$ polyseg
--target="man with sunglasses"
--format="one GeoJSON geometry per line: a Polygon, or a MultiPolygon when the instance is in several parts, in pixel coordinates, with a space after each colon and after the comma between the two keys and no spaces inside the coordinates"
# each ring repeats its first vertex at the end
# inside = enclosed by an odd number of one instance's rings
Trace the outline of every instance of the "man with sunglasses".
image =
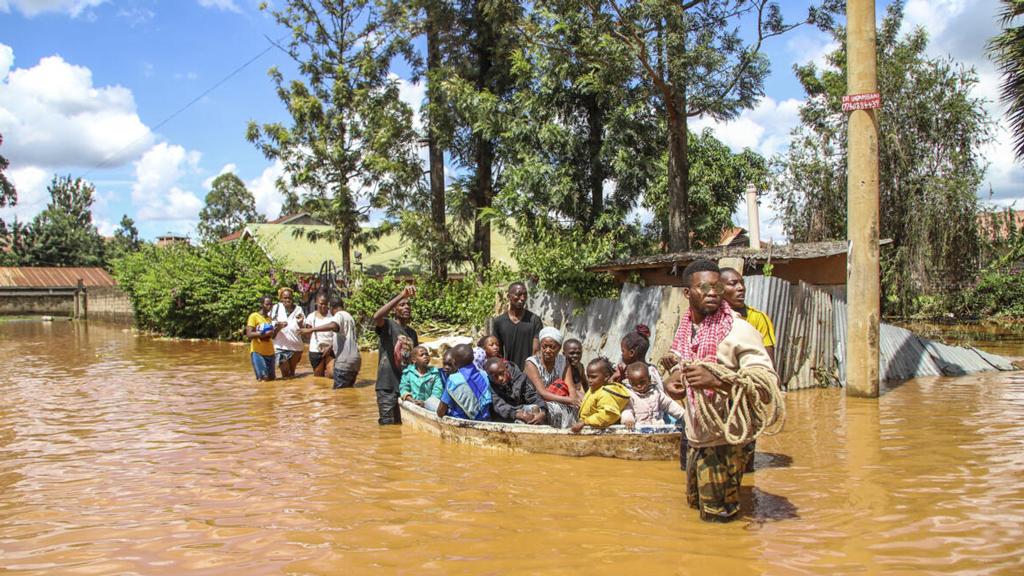
{"type": "Polygon", "coordinates": [[[728,522],[740,516],[739,490],[747,459],[746,442],[737,445],[729,444],[720,429],[704,425],[705,420],[696,415],[698,399],[724,421],[728,415],[732,385],[723,381],[699,363],[714,363],[742,377],[757,374],[777,386],[777,376],[758,331],[746,321],[734,315],[729,304],[721,298],[725,291],[717,264],[706,260],[691,263],[683,272],[683,292],[690,307],[681,320],[671,347],[672,356],[663,359],[663,364],[672,371],[665,383],[665,392],[677,400],[687,399],[684,416],[686,445],[687,501],[690,506],[699,510],[702,520],[714,522],[728,522]]]}

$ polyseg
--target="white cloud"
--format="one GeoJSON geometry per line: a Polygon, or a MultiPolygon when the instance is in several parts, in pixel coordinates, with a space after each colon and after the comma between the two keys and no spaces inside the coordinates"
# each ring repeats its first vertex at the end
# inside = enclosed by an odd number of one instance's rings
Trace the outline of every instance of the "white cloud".
{"type": "Polygon", "coordinates": [[[241,10],[234,0],[198,0],[199,5],[205,8],[219,9],[220,10],[241,13],[241,10]]]}
{"type": "Polygon", "coordinates": [[[101,236],[110,237],[114,235],[114,232],[119,228],[119,224],[100,218],[94,218],[93,222],[101,236]]]}
{"type": "Polygon", "coordinates": [[[21,221],[27,221],[44,209],[49,200],[49,195],[47,191],[47,186],[53,178],[53,173],[37,167],[28,166],[9,169],[6,174],[14,185],[17,192],[17,204],[13,207],[8,207],[0,210],[0,219],[11,221],[16,217],[21,221]]]}
{"type": "Polygon", "coordinates": [[[203,201],[193,193],[180,187],[179,182],[184,176],[197,172],[201,154],[197,151],[186,151],[182,146],[160,143],[149,149],[135,164],[136,180],[132,187],[131,197],[137,212],[137,220],[143,221],[154,220],[193,221],[198,219],[198,215],[203,206],[203,201]]]}
{"type": "Polygon", "coordinates": [[[203,181],[203,187],[206,191],[212,189],[213,181],[218,177],[224,174],[231,173],[237,174],[237,165],[233,163],[225,164],[218,173],[209,177],[203,181]]]}
{"type": "Polygon", "coordinates": [[[413,82],[400,78],[397,75],[391,74],[392,79],[397,80],[399,87],[399,98],[413,109],[413,118],[414,128],[418,131],[422,129],[423,125],[421,114],[421,109],[426,97],[426,87],[424,83],[420,82],[413,82]]]}
{"type": "Polygon", "coordinates": [[[735,119],[726,123],[703,117],[696,119],[690,123],[690,129],[697,133],[706,128],[711,128],[716,137],[736,152],[749,148],[767,156],[784,152],[788,146],[790,130],[799,124],[799,110],[804,101],[793,99],[789,99],[778,102],[768,96],[761,99],[753,109],[744,111],[735,119]]]}
{"type": "Polygon", "coordinates": [[[109,167],[123,164],[134,158],[152,142],[153,135],[137,114],[134,98],[131,91],[121,86],[94,87],[91,72],[88,68],[67,63],[59,56],[45,57],[30,69],[12,68],[13,51],[0,43],[0,133],[4,134],[5,154],[13,166],[26,165],[51,168],[75,166],[96,167],[109,167]]]}
{"type": "Polygon", "coordinates": [[[12,7],[17,10],[23,15],[30,18],[45,12],[58,12],[67,14],[74,18],[80,16],[84,10],[101,5],[108,0],[0,0],[0,12],[10,13],[12,7]]]}
{"type": "Polygon", "coordinates": [[[263,214],[270,220],[277,219],[280,215],[284,200],[276,185],[276,181],[284,172],[283,164],[279,160],[275,160],[271,165],[264,169],[258,177],[246,182],[246,186],[253,194],[257,212],[263,214]]]}

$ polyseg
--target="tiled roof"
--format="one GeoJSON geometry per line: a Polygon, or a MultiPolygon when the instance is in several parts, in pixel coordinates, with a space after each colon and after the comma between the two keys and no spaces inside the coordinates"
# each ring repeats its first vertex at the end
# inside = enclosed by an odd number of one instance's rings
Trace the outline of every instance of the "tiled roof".
{"type": "Polygon", "coordinates": [[[116,286],[116,282],[104,269],[97,267],[0,267],[0,287],[11,288],[31,287],[36,288],[53,288],[76,287],[79,279],[83,280],[84,286],[88,287],[107,286],[116,286]]]}

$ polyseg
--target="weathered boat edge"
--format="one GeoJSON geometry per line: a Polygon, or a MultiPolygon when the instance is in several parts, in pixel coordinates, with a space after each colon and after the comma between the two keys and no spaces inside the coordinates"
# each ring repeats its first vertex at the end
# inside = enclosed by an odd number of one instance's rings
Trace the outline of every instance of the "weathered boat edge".
{"type": "Polygon", "coordinates": [[[605,429],[586,429],[579,434],[544,426],[471,421],[447,417],[439,418],[433,413],[411,402],[401,402],[403,427],[429,432],[451,442],[493,449],[527,453],[538,453],[578,457],[597,456],[633,460],[678,460],[681,430],[670,425],[640,427],[633,432],[622,426],[615,426],[605,429]]]}

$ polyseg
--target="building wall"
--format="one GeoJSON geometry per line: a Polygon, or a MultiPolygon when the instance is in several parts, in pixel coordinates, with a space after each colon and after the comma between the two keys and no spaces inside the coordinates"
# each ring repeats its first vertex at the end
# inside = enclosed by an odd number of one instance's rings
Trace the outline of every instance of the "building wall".
{"type": "Polygon", "coordinates": [[[841,254],[833,256],[804,260],[795,260],[774,264],[772,275],[795,283],[803,281],[813,285],[846,285],[846,254],[841,254]]]}
{"type": "MultiPolygon", "coordinates": [[[[0,291],[0,315],[12,315],[23,316],[46,315],[72,317],[75,313],[75,294],[73,289],[11,289],[0,291]]],[[[85,301],[85,318],[91,320],[106,321],[129,325],[134,319],[132,304],[127,294],[116,287],[93,287],[87,289],[85,301]]]]}
{"type": "Polygon", "coordinates": [[[131,300],[127,294],[116,287],[95,287],[87,290],[87,319],[123,324],[131,324],[134,320],[134,313],[131,300]]]}
{"type": "Polygon", "coordinates": [[[30,316],[35,315],[72,316],[74,309],[74,298],[73,291],[54,291],[34,289],[23,289],[19,290],[5,290],[0,293],[0,315],[30,316]]]}

